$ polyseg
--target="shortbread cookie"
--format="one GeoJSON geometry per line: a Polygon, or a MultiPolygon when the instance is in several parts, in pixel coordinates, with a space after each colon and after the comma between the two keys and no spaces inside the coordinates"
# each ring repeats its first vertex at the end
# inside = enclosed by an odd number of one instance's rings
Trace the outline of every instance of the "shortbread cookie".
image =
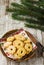
{"type": "Polygon", "coordinates": [[[6,48],[12,44],[12,42],[5,42],[3,46],[5,48],[6,48]]]}
{"type": "Polygon", "coordinates": [[[14,40],[14,36],[10,36],[12,37],[8,37],[7,40],[8,42],[12,42],[14,40]]]}
{"type": "Polygon", "coordinates": [[[12,45],[11,45],[7,48],[7,52],[11,54],[14,54],[16,50],[16,48],[12,45]]]}
{"type": "Polygon", "coordinates": [[[19,57],[23,57],[26,53],[26,50],[22,47],[20,47],[17,52],[17,53],[19,57]]]}
{"type": "Polygon", "coordinates": [[[23,42],[19,40],[15,40],[14,42],[13,40],[13,45],[17,48],[19,48],[24,46],[24,43],[23,42]]]}
{"type": "Polygon", "coordinates": [[[25,44],[25,49],[28,50],[26,51],[30,53],[32,50],[32,45],[30,44],[25,44]]]}
{"type": "Polygon", "coordinates": [[[15,37],[15,39],[24,41],[25,39],[26,38],[22,35],[16,34],[18,35],[13,36],[15,37]]]}

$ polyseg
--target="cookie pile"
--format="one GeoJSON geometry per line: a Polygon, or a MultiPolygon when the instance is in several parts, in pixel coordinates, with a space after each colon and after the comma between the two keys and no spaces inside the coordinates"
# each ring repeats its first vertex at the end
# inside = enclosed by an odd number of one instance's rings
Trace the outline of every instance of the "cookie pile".
{"type": "Polygon", "coordinates": [[[32,50],[32,43],[30,39],[25,37],[22,35],[17,34],[12,36],[11,36],[7,38],[6,42],[3,44],[3,48],[6,52],[7,53],[11,55],[16,59],[20,59],[21,58],[27,54],[29,54],[32,50]]]}

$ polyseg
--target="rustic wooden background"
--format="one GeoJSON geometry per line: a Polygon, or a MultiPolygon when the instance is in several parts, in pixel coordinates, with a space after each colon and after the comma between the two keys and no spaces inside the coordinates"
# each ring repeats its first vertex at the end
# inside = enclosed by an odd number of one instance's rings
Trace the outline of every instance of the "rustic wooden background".
{"type": "MultiPolygon", "coordinates": [[[[5,33],[10,30],[15,29],[19,28],[17,29],[22,28],[28,31],[33,34],[34,37],[40,42],[42,42],[40,43],[44,45],[44,32],[40,31],[41,30],[37,30],[30,28],[24,27],[24,23],[22,21],[20,22],[16,20],[11,20],[13,19],[9,16],[11,15],[9,14],[5,11],[6,7],[10,5],[10,3],[15,1],[16,3],[16,1],[19,2],[18,0],[0,0],[0,39],[4,34],[5,33]]],[[[3,55],[1,52],[1,49],[0,51],[0,65],[44,65],[44,58],[42,57],[39,58],[35,57],[34,58],[27,61],[21,62],[20,63],[10,60],[12,61],[9,60],[4,56],[3,55]]]]}

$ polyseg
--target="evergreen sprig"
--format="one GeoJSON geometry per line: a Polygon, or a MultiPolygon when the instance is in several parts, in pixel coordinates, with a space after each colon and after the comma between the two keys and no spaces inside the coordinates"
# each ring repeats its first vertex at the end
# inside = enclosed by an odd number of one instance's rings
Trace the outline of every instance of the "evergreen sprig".
{"type": "Polygon", "coordinates": [[[42,30],[43,32],[44,30],[44,0],[35,1],[31,0],[21,0],[21,4],[15,3],[11,3],[12,8],[10,7],[6,9],[7,12],[11,12],[12,13],[12,17],[13,19],[25,21],[27,23],[25,24],[28,28],[29,27],[42,30]],[[36,6],[35,7],[35,5],[36,5],[36,6]],[[42,8],[41,9],[41,7],[42,7],[42,8]]]}
{"type": "Polygon", "coordinates": [[[44,22],[42,20],[41,22],[37,20],[37,22],[35,19],[27,17],[19,16],[21,15],[15,15],[18,13],[13,13],[12,16],[13,19],[25,21],[28,23],[32,23],[37,24],[35,23],[42,25],[44,25],[44,22]]]}
{"type": "Polygon", "coordinates": [[[42,19],[44,19],[44,17],[42,14],[38,13],[31,10],[28,10],[26,11],[26,9],[25,10],[24,9],[13,8],[12,10],[11,8],[7,9],[7,11],[9,11],[9,12],[14,12],[14,15],[23,15],[23,16],[30,16],[30,17],[33,17],[36,18],[41,21],[42,19]],[[41,19],[41,20],[40,19],[41,19]]]}
{"type": "Polygon", "coordinates": [[[34,0],[36,1],[32,0],[21,0],[23,5],[25,3],[27,3],[25,2],[35,4],[39,7],[42,6],[44,9],[44,0],[38,1],[34,0]]]}
{"type": "Polygon", "coordinates": [[[39,8],[41,7],[36,6],[29,2],[27,3],[28,2],[23,2],[23,4],[27,7],[29,8],[27,9],[32,9],[30,10],[38,12],[44,15],[44,8],[39,8]]]}
{"type": "Polygon", "coordinates": [[[26,22],[25,26],[33,28],[42,30],[43,32],[44,30],[44,26],[41,26],[37,24],[32,24],[28,23],[28,25],[26,22]]]}

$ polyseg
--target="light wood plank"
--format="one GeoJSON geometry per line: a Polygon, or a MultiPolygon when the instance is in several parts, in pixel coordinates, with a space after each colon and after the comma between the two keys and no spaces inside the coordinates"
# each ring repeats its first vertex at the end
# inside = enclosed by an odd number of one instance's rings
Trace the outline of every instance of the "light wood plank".
{"type": "MultiPolygon", "coordinates": [[[[30,65],[28,64],[33,65],[43,65],[43,58],[41,57],[39,58],[35,57],[32,59],[28,60],[27,64],[30,65]]],[[[41,31],[37,30],[36,35],[39,41],[42,42],[42,38],[41,31]],[[38,36],[39,36],[39,37],[38,38],[38,36]]]]}
{"type": "Polygon", "coordinates": [[[24,62],[20,62],[20,65],[27,65],[27,61],[22,61],[24,62]]]}
{"type": "Polygon", "coordinates": [[[7,65],[7,60],[5,56],[0,52],[0,65],[7,65]]]}
{"type": "Polygon", "coordinates": [[[40,43],[41,42],[42,45],[42,32],[39,30],[37,30],[37,39],[40,43]]]}
{"type": "MultiPolygon", "coordinates": [[[[42,34],[40,33],[43,33],[39,30],[37,30],[37,39],[42,45],[42,34]]],[[[37,61],[37,65],[43,65],[43,58],[41,56],[40,58],[36,57],[37,61]]]]}
{"type": "MultiPolygon", "coordinates": [[[[12,21],[9,21],[11,20],[7,17],[6,27],[6,31],[8,31],[12,29],[12,21]],[[10,22],[11,22],[11,23],[10,24],[10,22]]],[[[8,58],[7,61],[7,65],[11,65],[11,64],[12,60],[11,62],[8,58]]]]}
{"type": "Polygon", "coordinates": [[[11,65],[19,65],[19,62],[11,61],[11,65]]]}
{"type": "MultiPolygon", "coordinates": [[[[0,50],[0,65],[7,65],[7,59],[1,52],[0,50]]],[[[1,22],[0,27],[0,39],[5,32],[6,30],[5,24],[6,26],[5,22],[3,25],[1,22]]]]}
{"type": "Polygon", "coordinates": [[[42,32],[42,37],[43,47],[44,45],[44,32],[42,32]]]}
{"type": "MultiPolygon", "coordinates": [[[[27,64],[30,65],[28,64],[32,65],[35,65],[36,61],[36,57],[32,57],[34,58],[28,60],[27,64]]],[[[29,28],[28,32],[29,31],[36,39],[36,30],[35,29],[29,28]]]]}
{"type": "MultiPolygon", "coordinates": [[[[44,32],[42,32],[42,37],[43,47],[44,45],[44,32]]],[[[44,65],[44,57],[43,58],[43,65],[44,65]]],[[[44,52],[43,55],[44,56],[44,52]]]]}
{"type": "MultiPolygon", "coordinates": [[[[14,21],[8,18],[8,20],[7,18],[8,22],[6,22],[6,30],[8,31],[14,29],[15,25],[13,27],[13,23],[12,22],[14,21]]],[[[7,65],[19,65],[19,63],[15,63],[17,62],[11,60],[10,62],[10,60],[8,61],[7,59],[8,63],[7,65]]]]}

